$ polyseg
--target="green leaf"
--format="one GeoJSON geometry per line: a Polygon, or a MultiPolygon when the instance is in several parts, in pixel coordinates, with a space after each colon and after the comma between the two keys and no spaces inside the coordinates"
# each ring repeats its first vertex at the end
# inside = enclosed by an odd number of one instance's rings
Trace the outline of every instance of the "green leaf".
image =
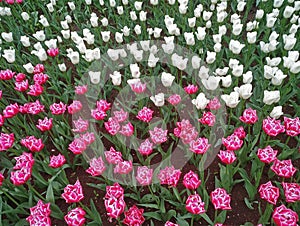
{"type": "Polygon", "coordinates": [[[147,212],[143,214],[143,216],[148,218],[150,218],[148,219],[153,218],[157,220],[160,221],[163,219],[161,219],[161,215],[159,213],[155,212],[147,212]]]}
{"type": "Polygon", "coordinates": [[[101,216],[100,215],[94,203],[93,199],[90,199],[90,201],[91,211],[95,214],[93,215],[95,219],[94,219],[98,226],[99,225],[103,225],[102,222],[101,216]]]}
{"type": "Polygon", "coordinates": [[[49,202],[54,203],[55,201],[53,190],[52,184],[51,182],[48,186],[46,194],[46,198],[47,202],[49,202]]]}
{"type": "Polygon", "coordinates": [[[253,207],[251,202],[245,197],[244,200],[245,203],[248,208],[252,210],[255,208],[253,207]]]}

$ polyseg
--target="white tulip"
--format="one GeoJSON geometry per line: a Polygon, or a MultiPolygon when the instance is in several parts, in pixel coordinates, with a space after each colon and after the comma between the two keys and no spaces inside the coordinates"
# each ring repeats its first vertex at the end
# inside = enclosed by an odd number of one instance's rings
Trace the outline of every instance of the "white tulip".
{"type": "Polygon", "coordinates": [[[277,67],[272,67],[268,65],[264,65],[264,78],[269,79],[271,79],[275,74],[278,69],[277,67]]]}
{"type": "Polygon", "coordinates": [[[92,1],[93,0],[85,0],[85,2],[87,5],[91,5],[92,1]]]}
{"type": "Polygon", "coordinates": [[[280,36],[279,35],[276,31],[272,31],[272,32],[269,37],[269,40],[270,42],[274,40],[278,40],[276,39],[280,36]]]}
{"type": "Polygon", "coordinates": [[[136,19],[137,21],[137,16],[135,11],[130,11],[130,16],[131,20],[135,21],[136,19]]]}
{"type": "Polygon", "coordinates": [[[207,28],[203,27],[197,27],[197,32],[195,32],[196,36],[199,41],[203,41],[206,35],[206,31],[204,30],[207,28]]]}
{"type": "Polygon", "coordinates": [[[286,7],[283,13],[283,17],[286,18],[290,18],[295,11],[295,9],[294,8],[290,6],[286,6],[286,7]]]}
{"type": "Polygon", "coordinates": [[[204,21],[206,21],[210,20],[211,16],[212,16],[213,12],[207,11],[203,11],[203,16],[202,17],[204,21]]]}
{"type": "Polygon", "coordinates": [[[299,18],[299,16],[294,14],[293,15],[291,19],[290,18],[290,23],[294,24],[297,23],[297,22],[299,18]]]}
{"type": "Polygon", "coordinates": [[[149,51],[150,49],[150,40],[145,40],[147,41],[140,41],[140,44],[143,50],[145,51],[149,51]]]}
{"type": "Polygon", "coordinates": [[[115,7],[116,5],[116,1],[114,0],[109,0],[110,7],[115,7]]]}
{"type": "Polygon", "coordinates": [[[172,75],[172,74],[164,72],[162,72],[161,77],[161,81],[163,85],[163,86],[167,87],[171,87],[172,84],[175,78],[176,77],[172,75]]]}
{"type": "Polygon", "coordinates": [[[112,80],[113,85],[118,86],[121,84],[122,80],[122,78],[121,80],[122,76],[120,72],[116,71],[114,71],[113,74],[110,74],[110,77],[112,80]]]}
{"type": "Polygon", "coordinates": [[[124,12],[123,6],[118,6],[117,9],[117,13],[120,15],[122,15],[124,12]]]}
{"type": "Polygon", "coordinates": [[[151,96],[150,99],[155,105],[155,106],[159,107],[163,106],[165,101],[164,98],[164,93],[160,93],[154,96],[151,96]]]}
{"type": "Polygon", "coordinates": [[[134,28],[135,33],[138,35],[142,34],[141,33],[141,26],[140,25],[136,25],[134,28]]]}
{"type": "Polygon", "coordinates": [[[168,2],[170,5],[174,5],[175,4],[175,0],[168,0],[168,2]]]}
{"type": "Polygon", "coordinates": [[[158,0],[150,0],[150,4],[154,5],[158,5],[158,0]]]}
{"type": "Polygon", "coordinates": [[[86,47],[85,43],[82,41],[80,43],[76,45],[77,48],[81,54],[85,54],[87,48],[86,47]]]}
{"type": "Polygon", "coordinates": [[[46,52],[43,48],[41,49],[40,49],[37,51],[34,50],[30,53],[36,55],[39,59],[41,61],[46,61],[48,57],[47,58],[47,54],[46,52]]]}
{"type": "Polygon", "coordinates": [[[191,46],[195,45],[195,41],[193,32],[185,32],[184,35],[185,40],[187,44],[187,45],[191,45],[191,46]]]}
{"type": "Polygon", "coordinates": [[[46,46],[50,49],[53,48],[57,48],[57,39],[49,39],[51,40],[47,40],[44,42],[46,46]]]}
{"type": "Polygon", "coordinates": [[[236,59],[234,59],[230,58],[229,63],[229,68],[233,69],[234,66],[239,64],[239,61],[236,59]]]}
{"type": "Polygon", "coordinates": [[[85,55],[81,56],[88,62],[92,62],[94,59],[93,50],[89,49],[88,48],[85,52],[85,55]]]}
{"type": "Polygon", "coordinates": [[[218,53],[219,52],[220,52],[222,48],[222,44],[220,43],[216,43],[214,46],[214,51],[218,53]]]}
{"type": "Polygon", "coordinates": [[[264,90],[264,94],[263,101],[265,104],[270,105],[274,103],[277,103],[280,99],[280,92],[279,90],[273,91],[264,90]]]}
{"type": "Polygon", "coordinates": [[[252,71],[249,71],[243,74],[243,83],[248,84],[250,84],[252,81],[253,80],[253,76],[252,71]]]}
{"type": "Polygon", "coordinates": [[[95,60],[99,60],[101,56],[100,49],[99,48],[95,48],[93,51],[93,55],[95,60]]]}
{"type": "Polygon", "coordinates": [[[235,54],[240,54],[241,50],[245,47],[245,44],[241,44],[239,41],[235,40],[231,40],[229,44],[229,49],[235,54]]]}
{"type": "Polygon", "coordinates": [[[122,43],[123,41],[123,33],[116,32],[115,35],[115,39],[117,43],[122,43]]]}
{"type": "Polygon", "coordinates": [[[270,114],[270,117],[277,119],[282,115],[283,115],[282,108],[282,106],[277,106],[275,107],[274,107],[270,114]]]}
{"type": "Polygon", "coordinates": [[[284,55],[283,60],[283,66],[286,68],[290,69],[291,67],[291,66],[296,62],[291,59],[292,58],[286,57],[284,55]]]}
{"type": "Polygon", "coordinates": [[[274,85],[281,85],[283,80],[283,79],[287,77],[287,75],[283,74],[283,73],[280,69],[278,70],[277,70],[275,74],[272,78],[271,83],[274,85]]]}
{"type": "Polygon", "coordinates": [[[148,60],[148,66],[151,68],[155,67],[159,59],[160,58],[156,58],[153,53],[150,53],[148,60]]]}
{"type": "Polygon", "coordinates": [[[256,42],[257,32],[255,31],[253,32],[247,32],[247,40],[249,44],[254,44],[256,42]]]}
{"type": "Polygon", "coordinates": [[[222,82],[222,86],[226,88],[230,87],[232,83],[232,80],[231,75],[227,75],[227,76],[221,78],[222,82]]]}
{"type": "Polygon", "coordinates": [[[228,14],[226,11],[222,11],[218,13],[217,14],[217,22],[220,23],[221,23],[227,18],[228,14]]]}
{"type": "Polygon", "coordinates": [[[288,58],[289,58],[294,62],[296,62],[299,58],[299,51],[288,51],[288,58]]]}
{"type": "Polygon", "coordinates": [[[26,71],[27,73],[32,74],[34,70],[34,66],[30,63],[26,63],[28,64],[23,65],[23,67],[26,71]]]}
{"type": "Polygon", "coordinates": [[[2,57],[5,58],[8,63],[14,63],[15,61],[15,49],[7,49],[3,50],[3,52],[2,57]]]}
{"type": "Polygon", "coordinates": [[[207,51],[206,61],[208,64],[212,64],[216,59],[216,52],[213,52],[207,51]]]}
{"type": "Polygon", "coordinates": [[[201,66],[199,71],[198,75],[200,78],[201,79],[207,79],[209,76],[209,68],[205,67],[206,66],[201,66]]]}
{"type": "Polygon", "coordinates": [[[128,5],[128,0],[122,0],[122,4],[124,5],[128,5]]]}
{"type": "Polygon", "coordinates": [[[193,28],[194,26],[195,28],[196,21],[196,17],[191,17],[193,18],[188,18],[188,21],[189,27],[193,28]]]}
{"type": "Polygon", "coordinates": [[[269,29],[270,28],[274,27],[275,23],[277,19],[277,18],[272,15],[274,14],[267,14],[266,17],[267,21],[266,25],[269,29]]]}
{"type": "Polygon", "coordinates": [[[235,86],[234,91],[239,93],[239,96],[243,99],[247,99],[251,97],[252,93],[252,84],[243,84],[245,85],[241,85],[240,87],[236,87],[235,86]]]}
{"type": "Polygon", "coordinates": [[[70,37],[70,30],[61,30],[61,33],[64,39],[69,39],[70,37]]]}
{"type": "Polygon", "coordinates": [[[279,65],[281,61],[281,58],[280,57],[276,57],[271,59],[270,57],[266,57],[267,65],[272,66],[270,67],[275,67],[279,65]]]}
{"type": "Polygon", "coordinates": [[[143,2],[135,1],[134,6],[137,11],[139,11],[143,8],[142,7],[143,2]]]}
{"type": "Polygon", "coordinates": [[[183,57],[178,55],[175,53],[173,55],[172,53],[171,59],[172,61],[172,65],[176,67],[180,70],[184,70],[186,68],[188,60],[187,58],[183,58],[183,57]]]}
{"type": "MultiPolygon", "coordinates": [[[[68,23],[72,23],[72,19],[70,15],[66,15],[65,18],[65,19],[68,23]]],[[[95,12],[94,14],[96,15],[95,12]]],[[[92,14],[93,16],[93,13],[92,14]]]]}
{"type": "Polygon", "coordinates": [[[256,20],[262,19],[262,18],[264,14],[264,10],[262,9],[258,9],[256,12],[255,18],[258,19],[256,20]]]}
{"type": "Polygon", "coordinates": [[[22,12],[21,15],[22,19],[25,21],[29,20],[30,18],[29,14],[26,12],[22,12]]]}
{"type": "Polygon", "coordinates": [[[134,57],[137,62],[141,62],[143,59],[143,50],[136,50],[132,53],[134,57]]]}
{"type": "Polygon", "coordinates": [[[290,34],[296,34],[298,29],[300,26],[300,25],[292,24],[292,25],[289,31],[290,34]]]}
{"type": "Polygon", "coordinates": [[[67,69],[65,63],[61,63],[63,64],[58,64],[59,69],[61,72],[65,72],[67,69]]]}
{"type": "Polygon", "coordinates": [[[239,35],[241,32],[243,28],[243,24],[235,24],[232,26],[233,30],[232,28],[232,33],[235,35],[239,35]]]}
{"type": "Polygon", "coordinates": [[[20,41],[24,47],[29,47],[31,45],[30,42],[29,37],[25,36],[21,36],[20,41]]]}
{"type": "Polygon", "coordinates": [[[140,21],[146,21],[147,17],[147,12],[144,11],[140,11],[139,16],[140,21]]]}
{"type": "Polygon", "coordinates": [[[139,78],[140,76],[140,69],[137,63],[133,64],[130,64],[130,68],[131,74],[133,78],[139,78]]]}
{"type": "Polygon", "coordinates": [[[104,4],[104,0],[99,0],[99,3],[102,7],[104,4]]]}
{"type": "Polygon", "coordinates": [[[42,40],[43,42],[46,38],[45,34],[43,30],[39,30],[41,31],[37,31],[37,32],[33,34],[33,37],[37,39],[37,40],[42,42],[42,40]]]}
{"type": "Polygon", "coordinates": [[[244,65],[243,67],[242,63],[241,65],[234,65],[232,69],[232,73],[235,77],[239,77],[242,76],[243,72],[244,65]]]}
{"type": "Polygon", "coordinates": [[[172,54],[173,50],[174,52],[175,45],[173,43],[170,43],[166,44],[162,44],[162,47],[165,53],[170,54],[172,54]]]}
{"type": "Polygon", "coordinates": [[[215,71],[216,74],[220,76],[224,76],[228,73],[229,67],[223,67],[225,68],[220,69],[222,68],[217,68],[215,71]]]}
{"type": "Polygon", "coordinates": [[[296,1],[294,4],[294,7],[296,11],[299,11],[300,9],[300,1],[296,1]]]}
{"type": "Polygon", "coordinates": [[[98,84],[100,81],[101,73],[100,71],[96,72],[90,71],[88,72],[90,79],[90,81],[94,84],[98,84]]]}
{"type": "Polygon", "coordinates": [[[196,98],[197,99],[193,99],[192,101],[192,105],[193,104],[195,105],[197,109],[201,109],[201,110],[205,109],[207,105],[209,102],[209,101],[206,97],[204,93],[199,93],[196,98]]]}
{"type": "Polygon", "coordinates": [[[200,80],[202,81],[202,83],[207,90],[216,90],[218,88],[220,80],[220,77],[213,76],[209,76],[208,79],[204,79],[200,80]]]}
{"type": "Polygon", "coordinates": [[[102,26],[106,27],[107,25],[108,27],[108,20],[105,16],[103,19],[101,19],[102,26]]]}
{"type": "Polygon", "coordinates": [[[41,15],[40,18],[39,22],[45,27],[48,27],[49,25],[47,18],[43,15],[41,15]]]}
{"type": "Polygon", "coordinates": [[[207,21],[205,26],[207,27],[205,28],[209,28],[207,29],[211,28],[212,24],[211,20],[209,20],[207,21]]]}
{"type": "Polygon", "coordinates": [[[93,28],[94,27],[98,27],[99,23],[98,25],[98,20],[99,18],[95,15],[97,14],[92,13],[91,15],[90,22],[93,28]],[[95,16],[92,16],[93,15],[95,16]]]}
{"type": "Polygon", "coordinates": [[[214,43],[221,43],[222,41],[222,34],[215,34],[214,33],[213,38],[214,43]]]}
{"type": "Polygon", "coordinates": [[[68,58],[71,60],[72,64],[78,64],[80,59],[79,57],[79,53],[77,51],[73,51],[73,52],[67,54],[68,58]]]}
{"type": "Polygon", "coordinates": [[[289,35],[283,34],[284,49],[286,50],[290,50],[293,49],[293,48],[295,45],[297,41],[296,37],[295,39],[295,34],[291,34],[289,35]]]}
{"type": "Polygon", "coordinates": [[[228,96],[228,94],[221,95],[221,99],[225,102],[226,106],[230,107],[231,108],[235,108],[238,104],[240,102],[239,99],[239,93],[234,91],[235,92],[231,92],[228,96]]]}
{"type": "Polygon", "coordinates": [[[274,0],[273,5],[274,8],[278,8],[281,7],[284,1],[285,0],[274,0]]]}
{"type": "Polygon", "coordinates": [[[170,17],[169,15],[165,15],[164,21],[167,28],[168,27],[170,26],[173,25],[174,21],[174,18],[170,17]]]}
{"type": "Polygon", "coordinates": [[[218,28],[219,34],[224,35],[227,33],[227,29],[225,25],[223,25],[219,26],[219,30],[218,28]]]}
{"type": "Polygon", "coordinates": [[[201,58],[197,55],[196,55],[192,57],[191,61],[193,69],[197,69],[200,68],[201,58]]]}
{"type": "Polygon", "coordinates": [[[244,11],[245,5],[246,7],[246,2],[242,1],[239,1],[237,6],[237,10],[240,12],[244,11]]]}
{"type": "Polygon", "coordinates": [[[270,52],[275,51],[277,47],[277,44],[278,46],[279,42],[275,40],[273,40],[269,43],[268,50],[270,52]]]}
{"type": "Polygon", "coordinates": [[[186,14],[188,7],[187,5],[181,4],[180,4],[178,9],[180,14],[186,14]]]}
{"type": "Polygon", "coordinates": [[[130,28],[129,28],[126,26],[124,26],[121,30],[124,35],[125,37],[126,35],[126,37],[130,35],[130,28]]]}
{"type": "Polygon", "coordinates": [[[237,14],[235,13],[231,15],[230,22],[233,24],[240,24],[241,23],[240,16],[237,14]]]}
{"type": "Polygon", "coordinates": [[[76,9],[74,2],[68,2],[68,5],[71,10],[72,11],[76,9]]]}
{"type": "Polygon", "coordinates": [[[163,29],[155,27],[153,31],[154,38],[159,38],[162,30],[163,29]]]}
{"type": "Polygon", "coordinates": [[[291,72],[294,74],[298,74],[300,71],[300,61],[298,61],[292,65],[290,69],[290,73],[291,72]]]}
{"type": "Polygon", "coordinates": [[[69,29],[69,26],[67,21],[65,19],[64,21],[60,21],[61,27],[66,30],[67,29],[69,29]]]}

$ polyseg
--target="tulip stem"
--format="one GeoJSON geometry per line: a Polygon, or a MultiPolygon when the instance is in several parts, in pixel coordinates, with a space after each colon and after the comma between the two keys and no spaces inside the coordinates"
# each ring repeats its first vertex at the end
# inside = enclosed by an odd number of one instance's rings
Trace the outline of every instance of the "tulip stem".
{"type": "Polygon", "coordinates": [[[194,215],[193,213],[191,220],[191,226],[195,225],[194,224],[194,215]]]}

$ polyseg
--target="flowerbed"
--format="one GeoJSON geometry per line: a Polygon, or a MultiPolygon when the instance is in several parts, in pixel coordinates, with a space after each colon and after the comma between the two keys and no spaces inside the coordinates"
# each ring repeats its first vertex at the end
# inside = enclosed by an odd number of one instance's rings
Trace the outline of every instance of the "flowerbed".
{"type": "Polygon", "coordinates": [[[47,1],[0,1],[1,36],[0,59],[0,186],[0,225],[267,225],[299,225],[300,202],[300,147],[299,143],[300,125],[300,102],[299,19],[300,1],[291,0],[257,1],[199,1],[152,0],[148,2],[123,0],[47,1]]]}

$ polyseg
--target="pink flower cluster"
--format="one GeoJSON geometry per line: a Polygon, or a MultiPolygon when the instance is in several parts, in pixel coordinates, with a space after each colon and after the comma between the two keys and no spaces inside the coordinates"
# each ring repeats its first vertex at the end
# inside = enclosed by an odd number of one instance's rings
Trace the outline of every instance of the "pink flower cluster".
{"type": "Polygon", "coordinates": [[[7,150],[12,147],[14,142],[15,138],[13,133],[10,134],[0,133],[0,151],[4,151],[7,150]]]}
{"type": "Polygon", "coordinates": [[[78,207],[76,208],[71,210],[65,215],[64,219],[68,225],[69,226],[83,226],[86,220],[85,219],[85,215],[86,213],[82,208],[78,207]]]}
{"type": "Polygon", "coordinates": [[[84,197],[82,189],[82,187],[79,180],[77,180],[74,185],[70,184],[68,184],[64,189],[64,194],[63,192],[61,196],[65,199],[66,203],[75,203],[81,201],[84,197]]]}
{"type": "Polygon", "coordinates": [[[132,171],[132,161],[128,161],[124,160],[123,161],[122,154],[123,153],[116,151],[112,146],[109,151],[104,151],[105,157],[108,163],[113,164],[115,165],[114,169],[114,173],[119,174],[127,174],[132,171]]]}
{"type": "Polygon", "coordinates": [[[51,226],[51,221],[50,216],[51,212],[50,207],[50,203],[43,204],[42,200],[39,200],[36,206],[31,207],[30,210],[30,216],[25,219],[29,222],[29,223],[31,226],[40,225],[47,226],[51,226]]]}
{"type": "Polygon", "coordinates": [[[275,208],[275,209],[273,212],[273,213],[272,217],[276,225],[281,226],[297,226],[297,223],[299,219],[298,214],[292,210],[288,208],[284,205],[283,204],[280,206],[275,208]]]}
{"type": "Polygon", "coordinates": [[[26,138],[22,139],[20,143],[22,144],[20,145],[22,145],[28,149],[33,152],[40,152],[44,147],[44,143],[43,145],[42,139],[39,139],[34,136],[27,136],[26,138]]]}
{"type": "Polygon", "coordinates": [[[34,164],[34,160],[32,155],[31,153],[23,152],[23,154],[18,157],[15,157],[16,161],[16,163],[13,169],[16,170],[11,172],[10,180],[12,181],[14,185],[21,185],[27,182],[31,177],[32,172],[32,168],[34,164]]]}
{"type": "Polygon", "coordinates": [[[106,189],[106,193],[104,202],[107,213],[107,215],[111,218],[117,218],[124,212],[126,205],[125,201],[124,200],[124,189],[117,183],[115,183],[111,186],[107,186],[106,189]]]}
{"type": "Polygon", "coordinates": [[[105,100],[100,100],[96,102],[96,108],[91,110],[91,115],[94,119],[98,120],[102,120],[107,116],[106,112],[110,109],[111,104],[109,103],[105,100]]]}
{"type": "Polygon", "coordinates": [[[189,172],[184,175],[183,182],[184,186],[188,189],[194,190],[198,188],[200,186],[201,182],[201,180],[199,180],[198,175],[194,172],[190,170],[189,172]]]}
{"type": "Polygon", "coordinates": [[[138,226],[142,225],[145,220],[145,218],[143,216],[144,209],[141,209],[137,208],[134,204],[129,210],[124,213],[125,217],[125,219],[123,221],[124,224],[130,226],[138,226]]]}
{"type": "Polygon", "coordinates": [[[65,155],[59,154],[55,156],[56,155],[54,155],[50,157],[50,161],[49,166],[53,168],[58,168],[65,164],[66,160],[64,156],[65,155]]]}
{"type": "Polygon", "coordinates": [[[213,191],[212,191],[210,195],[212,203],[213,203],[215,209],[227,210],[231,210],[231,206],[230,205],[231,199],[230,197],[227,193],[225,189],[222,188],[218,188],[213,191]]]}
{"type": "Polygon", "coordinates": [[[202,200],[200,196],[200,195],[196,194],[188,196],[187,200],[186,201],[186,210],[193,214],[201,214],[206,212],[205,207],[204,209],[205,204],[202,200]]]}
{"type": "Polygon", "coordinates": [[[177,186],[181,173],[182,172],[178,169],[177,171],[174,167],[175,166],[170,166],[172,167],[166,167],[159,172],[157,176],[160,181],[161,184],[167,184],[168,186],[175,187],[177,186]]]}
{"type": "Polygon", "coordinates": [[[88,146],[94,142],[96,138],[93,132],[89,133],[90,132],[87,132],[83,134],[80,134],[80,136],[74,139],[69,145],[68,149],[73,152],[73,153],[77,155],[78,154],[82,154],[82,152],[84,152],[88,146]]]}
{"type": "Polygon", "coordinates": [[[181,138],[183,143],[188,144],[192,141],[196,139],[198,135],[198,133],[195,127],[191,124],[189,120],[184,119],[180,122],[178,122],[176,123],[177,127],[174,130],[174,135],[177,137],[181,138]]]}
{"type": "Polygon", "coordinates": [[[265,133],[270,136],[276,136],[281,133],[285,132],[285,127],[282,125],[280,120],[277,120],[273,118],[267,117],[267,118],[263,120],[263,125],[262,127],[265,133]]]}
{"type": "Polygon", "coordinates": [[[101,156],[99,158],[95,158],[91,159],[89,163],[90,167],[85,171],[93,176],[97,176],[101,175],[104,172],[106,168],[101,156]]]}
{"type": "Polygon", "coordinates": [[[216,119],[215,115],[211,112],[204,112],[202,116],[203,117],[198,120],[198,121],[204,125],[207,125],[211,127],[214,126],[216,119]]]}

